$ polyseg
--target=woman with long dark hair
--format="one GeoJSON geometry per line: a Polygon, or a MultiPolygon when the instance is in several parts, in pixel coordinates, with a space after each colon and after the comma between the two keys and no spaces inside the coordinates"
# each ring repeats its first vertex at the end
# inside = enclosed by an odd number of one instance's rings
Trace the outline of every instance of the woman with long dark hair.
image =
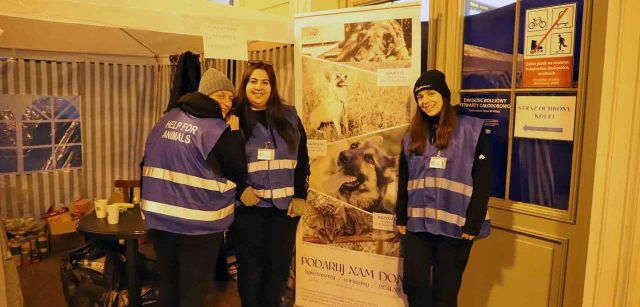
{"type": "Polygon", "coordinates": [[[431,70],[422,74],[414,86],[414,94],[418,107],[409,129],[403,140],[403,148],[400,159],[397,205],[396,210],[398,231],[403,234],[404,268],[403,286],[411,307],[420,306],[457,306],[457,297],[473,241],[489,234],[490,223],[487,213],[487,205],[491,189],[492,173],[487,136],[483,132],[483,120],[458,114],[450,102],[450,92],[442,72],[431,70]]]}
{"type": "Polygon", "coordinates": [[[248,164],[247,190],[241,196],[242,205],[236,209],[236,219],[232,228],[238,261],[238,288],[243,306],[279,306],[285,289],[295,242],[296,230],[300,215],[304,208],[309,172],[309,160],[306,145],[306,134],[294,107],[285,105],[279,96],[276,83],[276,76],[271,63],[258,61],[250,63],[243,76],[237,96],[240,124],[246,143],[246,156],[248,164]]]}

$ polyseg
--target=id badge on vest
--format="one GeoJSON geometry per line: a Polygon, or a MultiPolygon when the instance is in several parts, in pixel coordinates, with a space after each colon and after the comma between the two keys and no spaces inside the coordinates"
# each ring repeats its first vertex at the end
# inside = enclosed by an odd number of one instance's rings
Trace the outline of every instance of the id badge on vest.
{"type": "Polygon", "coordinates": [[[264,160],[268,161],[275,160],[275,150],[273,149],[268,148],[270,142],[265,143],[265,148],[260,148],[258,149],[257,158],[259,160],[264,160]]]}
{"type": "Polygon", "coordinates": [[[437,154],[437,156],[433,156],[430,158],[429,165],[430,168],[441,169],[445,169],[446,167],[447,158],[441,156],[441,151],[439,150],[437,154]]]}

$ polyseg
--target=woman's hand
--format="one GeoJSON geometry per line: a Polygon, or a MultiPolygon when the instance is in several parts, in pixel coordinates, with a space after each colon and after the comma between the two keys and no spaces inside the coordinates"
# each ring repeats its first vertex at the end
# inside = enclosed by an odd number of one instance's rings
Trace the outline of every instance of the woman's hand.
{"type": "Polygon", "coordinates": [[[306,200],[299,198],[292,198],[292,199],[289,205],[287,215],[290,217],[296,217],[300,216],[304,213],[306,202],[306,200]]]}
{"type": "Polygon", "coordinates": [[[474,240],[475,236],[464,233],[461,236],[462,239],[470,240],[474,240]]]}
{"type": "Polygon", "coordinates": [[[397,229],[400,234],[405,235],[406,233],[406,225],[397,225],[397,229]]]}
{"type": "Polygon", "coordinates": [[[229,125],[231,129],[231,131],[235,131],[239,130],[239,119],[238,117],[234,115],[230,115],[226,121],[229,125]]]}
{"type": "Polygon", "coordinates": [[[243,192],[240,197],[241,202],[246,206],[253,206],[257,205],[260,201],[260,199],[257,193],[253,188],[249,186],[243,192]]]}

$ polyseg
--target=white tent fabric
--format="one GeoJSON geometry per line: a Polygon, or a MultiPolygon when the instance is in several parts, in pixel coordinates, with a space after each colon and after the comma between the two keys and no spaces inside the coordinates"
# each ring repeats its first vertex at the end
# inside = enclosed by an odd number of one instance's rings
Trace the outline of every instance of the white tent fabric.
{"type": "MultiPolygon", "coordinates": [[[[165,56],[189,50],[202,53],[200,35],[204,24],[223,24],[241,27],[247,30],[249,40],[284,42],[280,47],[250,53],[249,59],[262,59],[272,61],[277,74],[280,94],[293,105],[293,47],[293,27],[290,19],[241,8],[228,6],[201,0],[182,0],[164,1],[144,0],[134,1],[116,0],[106,1],[82,0],[0,0],[0,28],[5,27],[4,34],[0,38],[0,94],[16,94],[80,96],[83,152],[83,165],[81,169],[6,175],[0,175],[0,217],[33,216],[37,218],[42,217],[48,207],[58,203],[70,204],[73,200],[83,197],[91,199],[108,197],[113,189],[113,181],[117,179],[134,179],[139,177],[139,166],[147,134],[167,106],[174,66],[168,64],[165,56]],[[69,39],[88,40],[73,43],[69,39]]],[[[242,61],[206,59],[202,68],[214,67],[224,72],[238,85],[246,64],[242,61]]]]}
{"type": "Polygon", "coordinates": [[[169,1],[141,0],[132,1],[120,0],[0,0],[1,15],[67,23],[153,31],[178,34],[202,36],[204,24],[216,24],[239,27],[246,30],[248,40],[258,40],[274,42],[290,43],[294,42],[292,19],[244,8],[225,5],[204,0],[173,0],[169,1]]]}
{"type": "Polygon", "coordinates": [[[114,180],[136,178],[146,135],[159,115],[160,105],[166,106],[169,87],[167,70],[154,66],[118,65],[92,62],[86,63],[63,63],[46,61],[18,59],[14,61],[0,62],[0,94],[26,94],[58,96],[81,95],[81,120],[83,149],[83,168],[79,170],[69,170],[0,176],[0,214],[5,217],[33,216],[39,218],[50,205],[61,203],[68,204],[79,197],[104,198],[110,195],[114,180]]]}
{"type": "MultiPolygon", "coordinates": [[[[159,119],[166,108],[175,67],[170,65],[132,65],[90,62],[60,62],[42,60],[18,59],[0,62],[0,94],[25,94],[61,96],[81,95],[81,118],[83,150],[83,169],[6,175],[0,176],[0,216],[7,217],[34,216],[40,218],[49,206],[59,203],[68,204],[82,196],[90,199],[108,197],[113,190],[113,181],[117,179],[133,179],[139,177],[139,167],[146,137],[151,127],[159,119]]],[[[271,61],[277,74],[279,92],[288,104],[295,105],[293,77],[293,45],[286,45],[270,49],[250,52],[249,58],[271,61]]],[[[247,63],[242,61],[205,59],[202,63],[202,69],[215,68],[223,72],[238,86],[247,63]]]]}

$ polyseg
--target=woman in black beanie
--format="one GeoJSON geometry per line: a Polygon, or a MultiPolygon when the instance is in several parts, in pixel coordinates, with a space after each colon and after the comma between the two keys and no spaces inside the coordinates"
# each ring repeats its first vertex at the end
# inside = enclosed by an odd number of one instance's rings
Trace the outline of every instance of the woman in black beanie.
{"type": "Polygon", "coordinates": [[[408,297],[410,306],[457,306],[457,297],[466,265],[474,239],[488,235],[490,226],[487,205],[490,194],[492,176],[488,138],[483,132],[483,120],[458,114],[450,103],[450,92],[443,73],[437,70],[431,70],[421,74],[414,87],[414,93],[418,106],[416,113],[412,120],[409,131],[403,139],[399,168],[399,177],[396,213],[398,231],[404,235],[402,242],[404,262],[403,288],[408,297]]]}

